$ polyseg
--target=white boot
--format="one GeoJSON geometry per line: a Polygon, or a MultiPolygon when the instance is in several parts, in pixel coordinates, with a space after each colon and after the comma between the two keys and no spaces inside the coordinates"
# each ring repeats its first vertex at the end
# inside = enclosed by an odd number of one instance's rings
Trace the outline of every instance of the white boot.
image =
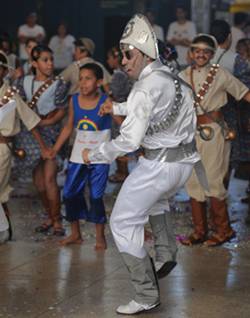
{"type": "Polygon", "coordinates": [[[126,305],[122,305],[117,308],[116,312],[120,314],[124,314],[131,315],[141,312],[150,310],[156,307],[161,303],[159,302],[157,302],[153,304],[142,304],[135,302],[137,301],[132,300],[126,305]]]}

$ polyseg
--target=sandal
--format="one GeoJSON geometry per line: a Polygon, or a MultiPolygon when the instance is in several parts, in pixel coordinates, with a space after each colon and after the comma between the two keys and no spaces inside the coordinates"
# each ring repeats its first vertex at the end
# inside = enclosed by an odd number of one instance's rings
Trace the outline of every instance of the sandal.
{"type": "Polygon", "coordinates": [[[52,226],[52,224],[48,224],[44,223],[43,224],[35,228],[35,232],[40,233],[47,233],[49,231],[52,226]]]}
{"type": "Polygon", "coordinates": [[[59,236],[64,236],[66,231],[65,230],[64,228],[54,228],[53,233],[53,235],[57,236],[61,237],[59,236]]]}
{"type": "Polygon", "coordinates": [[[205,241],[205,237],[204,235],[200,235],[195,232],[193,233],[187,238],[182,239],[180,240],[181,244],[182,244],[186,246],[192,246],[194,245],[201,244],[205,241]]]}

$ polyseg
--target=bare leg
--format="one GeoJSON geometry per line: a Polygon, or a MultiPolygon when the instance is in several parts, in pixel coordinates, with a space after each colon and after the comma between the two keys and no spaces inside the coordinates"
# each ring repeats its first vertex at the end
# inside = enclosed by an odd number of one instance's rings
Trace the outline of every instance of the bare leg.
{"type": "Polygon", "coordinates": [[[34,169],[33,174],[33,182],[35,186],[38,191],[39,195],[41,199],[42,204],[44,208],[47,213],[47,219],[44,223],[44,229],[46,226],[50,227],[53,223],[53,221],[51,213],[49,201],[47,195],[45,186],[44,173],[44,163],[42,162],[40,162],[38,166],[34,169]]]}
{"type": "Polygon", "coordinates": [[[103,250],[107,249],[107,245],[105,235],[104,233],[105,229],[105,225],[103,224],[96,224],[96,241],[95,250],[103,250]]]}
{"type": "MultiPolygon", "coordinates": [[[[56,178],[57,174],[57,165],[55,160],[46,160],[44,164],[44,180],[46,192],[50,207],[50,211],[53,222],[53,226],[55,231],[55,235],[57,232],[59,235],[59,231],[62,231],[62,227],[60,211],[61,204],[60,203],[60,190],[57,184],[56,178]]],[[[61,232],[62,236],[65,233],[61,232]]]]}
{"type": "Polygon", "coordinates": [[[71,244],[81,244],[83,241],[81,234],[80,228],[80,224],[78,220],[71,223],[71,235],[70,235],[63,240],[62,240],[58,243],[63,246],[71,244]]]}
{"type": "Polygon", "coordinates": [[[11,241],[12,239],[13,233],[10,217],[10,210],[8,208],[7,203],[2,203],[2,206],[4,210],[5,214],[9,224],[9,228],[8,230],[9,234],[9,238],[7,238],[11,241]]]}

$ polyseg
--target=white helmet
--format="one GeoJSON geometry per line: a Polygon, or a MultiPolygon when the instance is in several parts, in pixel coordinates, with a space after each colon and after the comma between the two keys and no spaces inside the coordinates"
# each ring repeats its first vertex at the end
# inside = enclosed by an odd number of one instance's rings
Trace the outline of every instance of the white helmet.
{"type": "Polygon", "coordinates": [[[122,51],[127,46],[127,50],[130,49],[136,48],[146,55],[153,59],[155,59],[159,57],[158,47],[157,42],[157,38],[152,26],[148,20],[144,15],[140,14],[136,14],[129,21],[126,26],[122,35],[120,42],[120,46],[122,51]]]}

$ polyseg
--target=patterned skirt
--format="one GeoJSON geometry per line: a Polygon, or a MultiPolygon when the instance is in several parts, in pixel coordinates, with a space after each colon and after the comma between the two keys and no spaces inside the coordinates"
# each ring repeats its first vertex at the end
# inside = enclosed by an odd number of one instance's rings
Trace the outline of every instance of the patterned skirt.
{"type": "MultiPolygon", "coordinates": [[[[38,142],[34,138],[31,132],[29,131],[22,125],[21,131],[15,138],[15,147],[24,149],[26,153],[26,158],[22,159],[15,158],[14,164],[14,168],[13,168],[15,176],[18,178],[22,177],[23,179],[30,178],[34,169],[42,159],[41,160],[41,155],[40,148],[38,142]]],[[[43,127],[39,127],[38,130],[42,137],[45,143],[48,147],[52,147],[55,143],[61,129],[61,124],[59,123],[52,126],[43,127]]],[[[61,149],[63,150],[56,156],[57,165],[58,167],[58,171],[63,168],[63,162],[65,158],[65,149],[61,149]]]]}

